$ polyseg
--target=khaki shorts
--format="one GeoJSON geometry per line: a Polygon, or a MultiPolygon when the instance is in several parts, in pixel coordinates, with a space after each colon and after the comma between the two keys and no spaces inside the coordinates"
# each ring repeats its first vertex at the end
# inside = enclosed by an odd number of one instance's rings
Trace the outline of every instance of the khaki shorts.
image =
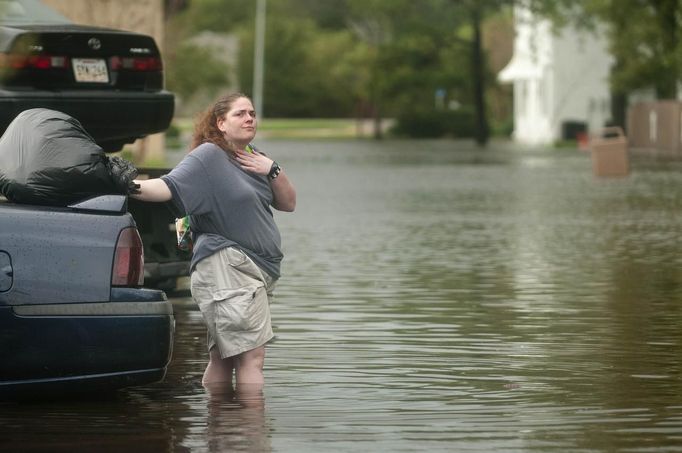
{"type": "Polygon", "coordinates": [[[231,357],[264,345],[273,338],[269,305],[275,281],[239,249],[229,247],[220,250],[212,255],[198,262],[191,276],[191,293],[201,312],[208,330],[208,349],[218,346],[222,358],[231,357]]]}

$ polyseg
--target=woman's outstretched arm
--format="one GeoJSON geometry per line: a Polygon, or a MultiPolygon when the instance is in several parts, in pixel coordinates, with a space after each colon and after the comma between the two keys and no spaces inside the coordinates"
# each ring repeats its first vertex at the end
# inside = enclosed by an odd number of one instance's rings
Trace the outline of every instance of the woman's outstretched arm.
{"type": "Polygon", "coordinates": [[[165,202],[171,200],[172,196],[171,192],[167,184],[161,178],[153,178],[155,179],[139,180],[135,180],[134,183],[139,185],[138,193],[131,194],[130,196],[141,201],[156,202],[165,202]]]}

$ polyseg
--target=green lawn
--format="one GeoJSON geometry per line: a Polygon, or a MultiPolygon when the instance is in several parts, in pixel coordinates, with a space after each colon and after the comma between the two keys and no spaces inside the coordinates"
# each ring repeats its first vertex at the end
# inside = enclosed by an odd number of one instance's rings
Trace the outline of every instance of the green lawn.
{"type": "Polygon", "coordinates": [[[266,138],[293,139],[318,138],[354,138],[357,136],[356,125],[356,121],[351,119],[270,119],[266,118],[259,123],[259,135],[266,138]]]}
{"type": "MultiPolygon", "coordinates": [[[[292,139],[321,138],[338,139],[357,138],[358,136],[367,137],[371,136],[371,128],[367,123],[359,134],[357,120],[351,119],[290,119],[266,118],[259,121],[258,130],[258,136],[263,138],[284,139],[292,139]]],[[[177,118],[172,121],[176,127],[184,133],[191,133],[193,123],[191,119],[177,118]]]]}

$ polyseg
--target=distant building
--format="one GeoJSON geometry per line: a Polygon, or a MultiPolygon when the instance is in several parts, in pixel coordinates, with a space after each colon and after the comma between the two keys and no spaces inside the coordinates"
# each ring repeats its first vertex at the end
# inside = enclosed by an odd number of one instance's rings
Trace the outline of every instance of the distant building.
{"type": "Polygon", "coordinates": [[[513,83],[514,109],[514,141],[526,144],[549,144],[561,139],[575,139],[578,132],[598,130],[610,119],[610,97],[608,78],[613,59],[607,51],[606,40],[602,34],[577,30],[570,26],[557,31],[548,20],[536,17],[526,9],[517,7],[514,12],[515,36],[513,57],[507,65],[498,75],[500,82],[513,83]]]}

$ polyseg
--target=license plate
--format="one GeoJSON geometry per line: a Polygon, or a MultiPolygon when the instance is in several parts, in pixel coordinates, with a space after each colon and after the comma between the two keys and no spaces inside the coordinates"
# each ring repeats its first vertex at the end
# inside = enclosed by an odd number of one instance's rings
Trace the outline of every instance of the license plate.
{"type": "Polygon", "coordinates": [[[76,82],[95,83],[108,83],[109,81],[108,73],[106,64],[103,59],[79,59],[73,58],[72,63],[76,82]]]}

